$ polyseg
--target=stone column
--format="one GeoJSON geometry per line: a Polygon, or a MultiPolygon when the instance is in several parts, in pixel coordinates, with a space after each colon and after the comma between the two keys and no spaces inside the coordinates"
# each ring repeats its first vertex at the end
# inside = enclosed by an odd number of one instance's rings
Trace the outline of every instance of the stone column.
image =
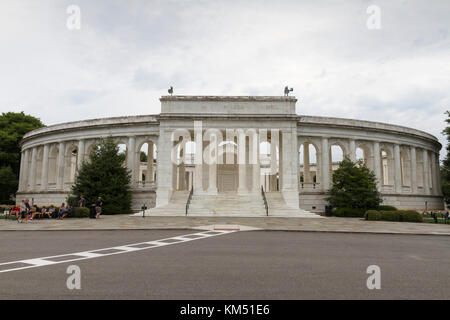
{"type": "Polygon", "coordinates": [[[186,190],[186,178],[185,159],[185,155],[186,143],[183,137],[183,141],[181,145],[180,153],[180,157],[181,163],[179,164],[178,184],[179,190],[186,190]]]}
{"type": "Polygon", "coordinates": [[[425,148],[423,151],[423,174],[424,184],[423,182],[424,188],[424,193],[428,195],[430,194],[429,177],[429,167],[428,156],[428,152],[425,148]]]}
{"type": "Polygon", "coordinates": [[[85,157],[85,140],[83,139],[78,141],[78,150],[77,167],[77,171],[80,170],[80,169],[85,157]]]}
{"type": "Polygon", "coordinates": [[[29,151],[27,148],[24,152],[23,150],[23,165],[22,169],[21,174],[20,173],[22,183],[21,190],[22,191],[24,191],[28,189],[28,179],[29,159],[29,151]]]}
{"type": "Polygon", "coordinates": [[[322,183],[322,191],[326,192],[330,187],[330,156],[328,139],[327,137],[323,137],[321,143],[321,164],[322,168],[321,173],[322,177],[321,185],[322,183]]]}
{"type": "Polygon", "coordinates": [[[135,158],[136,152],[136,136],[132,136],[128,138],[127,149],[127,166],[130,171],[131,169],[131,185],[135,187],[136,179],[136,156],[135,158]]]}
{"type": "Polygon", "coordinates": [[[58,165],[57,174],[58,172],[57,181],[57,188],[58,190],[62,190],[63,189],[64,179],[64,164],[65,148],[65,144],[64,142],[60,142],[59,144],[58,157],[58,165]]]}
{"type": "Polygon", "coordinates": [[[411,192],[414,194],[418,193],[417,192],[417,163],[416,148],[413,146],[412,145],[410,149],[411,157],[411,192]]]}
{"type": "Polygon", "coordinates": [[[193,185],[194,193],[197,194],[203,193],[203,135],[201,123],[202,122],[194,122],[195,131],[194,129],[195,151],[195,156],[194,160],[195,166],[194,170],[193,185]]]}
{"type": "Polygon", "coordinates": [[[37,151],[37,147],[33,147],[31,153],[32,151],[31,160],[31,164],[29,174],[29,190],[34,190],[36,181],[36,163],[37,151]]]}
{"type": "Polygon", "coordinates": [[[23,187],[23,176],[24,158],[24,153],[25,152],[21,151],[21,157],[20,155],[21,162],[20,160],[19,177],[18,192],[22,191],[23,187]]]}
{"type": "Polygon", "coordinates": [[[270,163],[269,187],[270,192],[271,191],[277,191],[277,171],[278,173],[277,164],[277,146],[279,146],[279,132],[276,130],[271,130],[271,143],[270,148],[271,148],[270,152],[271,156],[270,163]]]}
{"type": "Polygon", "coordinates": [[[442,195],[442,186],[441,182],[440,165],[440,160],[439,156],[440,156],[439,152],[437,152],[436,155],[437,174],[437,195],[442,195]]]}
{"type": "Polygon", "coordinates": [[[401,162],[400,145],[398,144],[394,144],[394,152],[395,172],[395,189],[396,193],[402,193],[402,183],[401,166],[401,162]]]}
{"type": "Polygon", "coordinates": [[[352,162],[356,162],[356,144],[355,140],[351,139],[349,141],[349,157],[352,162]]]}
{"type": "Polygon", "coordinates": [[[288,206],[295,208],[299,208],[298,172],[298,160],[297,137],[297,131],[296,126],[282,131],[281,144],[281,155],[282,153],[281,162],[282,162],[281,167],[281,190],[285,201],[288,206]]]}
{"type": "Polygon", "coordinates": [[[381,191],[382,189],[382,185],[383,183],[381,175],[381,161],[380,150],[380,146],[379,142],[375,141],[373,147],[374,169],[374,172],[377,179],[377,183],[378,191],[381,191]]]}
{"type": "Polygon", "coordinates": [[[252,162],[251,160],[252,166],[252,188],[253,192],[260,192],[261,184],[260,164],[259,159],[259,155],[260,151],[259,147],[260,141],[259,143],[258,135],[255,139],[256,146],[253,148],[253,152],[257,152],[253,156],[252,162]]]}
{"type": "Polygon", "coordinates": [[[436,160],[436,153],[434,152],[431,153],[431,157],[432,179],[432,185],[433,195],[438,195],[438,186],[437,181],[438,183],[438,177],[437,179],[438,172],[437,168],[438,168],[436,160]]]}
{"type": "Polygon", "coordinates": [[[208,188],[207,190],[208,194],[216,195],[218,193],[217,184],[217,164],[213,163],[208,166],[209,167],[209,171],[208,188]]]}
{"type": "Polygon", "coordinates": [[[49,145],[47,144],[44,145],[43,155],[42,168],[41,173],[42,171],[41,180],[41,189],[43,190],[47,189],[48,181],[48,169],[49,163],[48,165],[49,151],[49,145]]]}
{"type": "Polygon", "coordinates": [[[153,165],[154,159],[154,146],[153,142],[148,142],[147,163],[147,173],[146,182],[154,182],[154,163],[153,165]]]}
{"type": "Polygon", "coordinates": [[[309,142],[304,142],[303,145],[303,151],[304,149],[303,156],[303,163],[304,179],[304,183],[311,183],[312,181],[310,171],[310,161],[309,163],[310,157],[309,146],[309,142]]]}
{"type": "Polygon", "coordinates": [[[246,149],[247,151],[246,144],[246,136],[243,131],[239,131],[238,138],[238,168],[239,172],[238,189],[238,193],[247,193],[248,191],[247,187],[246,162],[246,149]]]}
{"type": "Polygon", "coordinates": [[[173,191],[174,164],[172,160],[172,155],[173,143],[171,135],[172,131],[163,127],[160,127],[160,133],[158,143],[158,150],[157,183],[157,191],[156,206],[158,207],[163,206],[168,204],[173,191]]]}

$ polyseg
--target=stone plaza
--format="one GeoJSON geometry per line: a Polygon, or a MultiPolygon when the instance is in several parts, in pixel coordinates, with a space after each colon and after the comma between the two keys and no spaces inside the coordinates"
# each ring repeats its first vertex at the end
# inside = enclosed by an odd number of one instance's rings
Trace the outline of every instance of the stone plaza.
{"type": "Polygon", "coordinates": [[[137,212],[144,203],[149,209],[145,214],[160,216],[233,216],[242,217],[265,216],[294,217],[316,217],[325,210],[326,192],[330,187],[334,171],[344,156],[353,161],[362,160],[375,173],[384,204],[403,209],[442,209],[444,205],[440,187],[439,152],[442,147],[435,137],[425,132],[401,126],[375,122],[348,119],[300,115],[296,113],[296,97],[286,96],[162,96],[160,114],[87,120],[54,125],[35,130],[25,135],[22,141],[22,157],[17,201],[27,198],[40,205],[59,204],[66,201],[78,170],[101,138],[112,137],[126,155],[126,165],[131,172],[133,197],[132,208],[137,212]]]}

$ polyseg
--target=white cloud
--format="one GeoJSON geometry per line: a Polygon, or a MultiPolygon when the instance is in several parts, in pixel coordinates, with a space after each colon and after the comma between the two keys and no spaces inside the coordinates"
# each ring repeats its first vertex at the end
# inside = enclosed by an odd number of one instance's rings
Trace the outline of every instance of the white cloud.
{"type": "Polygon", "coordinates": [[[448,14],[450,7],[448,1],[352,1],[196,1],[192,0],[168,1],[87,1],[18,0],[0,3],[0,111],[21,110],[39,117],[48,124],[82,119],[124,115],[159,113],[159,96],[166,94],[168,86],[173,85],[177,94],[281,95],[284,85],[292,85],[299,100],[298,112],[302,114],[345,117],[395,123],[427,131],[445,141],[440,132],[444,126],[444,112],[450,107],[450,43],[448,14]],[[66,26],[68,4],[80,5],[82,18],[80,31],[69,31],[66,26]],[[374,3],[381,8],[381,30],[368,30],[366,8],[374,3]]]}

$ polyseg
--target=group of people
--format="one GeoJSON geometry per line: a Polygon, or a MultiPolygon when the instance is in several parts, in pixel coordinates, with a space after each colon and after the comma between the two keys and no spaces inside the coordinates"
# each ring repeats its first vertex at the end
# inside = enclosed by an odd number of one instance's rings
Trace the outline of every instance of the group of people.
{"type": "MultiPolygon", "coordinates": [[[[103,201],[101,197],[98,197],[96,201],[90,206],[93,207],[94,207],[95,213],[95,218],[99,218],[102,212],[103,201]]],[[[78,202],[78,206],[81,207],[86,207],[86,201],[83,195],[82,196],[81,194],[80,199],[78,202]]],[[[91,218],[93,218],[92,215],[91,218]]]]}
{"type": "MultiPolygon", "coordinates": [[[[46,207],[38,207],[36,204],[30,206],[29,199],[24,199],[26,200],[22,200],[20,206],[13,207],[10,212],[10,215],[16,215],[19,223],[21,223],[25,220],[34,220],[36,216],[40,218],[46,216],[49,218],[55,217],[58,220],[62,220],[73,212],[73,208],[71,205],[63,203],[61,205],[58,209],[53,205],[46,207]]],[[[95,205],[95,218],[99,218],[102,212],[102,208],[103,202],[101,197],[98,198],[93,205],[95,205]]],[[[83,194],[78,202],[78,207],[86,207],[86,201],[83,194]]]]}
{"type": "MultiPolygon", "coordinates": [[[[444,219],[444,224],[450,224],[450,216],[449,211],[446,211],[446,212],[442,214],[442,216],[444,219]]],[[[437,212],[431,211],[430,215],[433,219],[435,223],[438,223],[438,218],[439,216],[437,212]]]]}

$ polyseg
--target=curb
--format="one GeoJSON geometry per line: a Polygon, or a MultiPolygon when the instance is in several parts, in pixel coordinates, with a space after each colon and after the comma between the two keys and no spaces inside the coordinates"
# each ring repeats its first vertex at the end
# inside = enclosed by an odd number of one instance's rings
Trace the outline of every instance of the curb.
{"type": "MultiPolygon", "coordinates": [[[[353,231],[331,230],[303,230],[281,229],[263,229],[259,228],[259,230],[249,230],[244,232],[259,232],[263,231],[276,232],[299,232],[322,233],[332,233],[355,234],[361,234],[384,235],[404,235],[427,236],[450,236],[450,232],[448,233],[408,233],[394,232],[382,231],[378,232],[368,231],[353,231]]],[[[6,230],[0,229],[1,232],[67,232],[72,231],[76,232],[85,231],[140,231],[162,231],[195,230],[199,230],[194,227],[181,227],[179,228],[173,227],[169,228],[144,228],[140,229],[136,228],[119,228],[91,229],[68,229],[26,230],[17,230],[19,229],[6,230]]]]}

